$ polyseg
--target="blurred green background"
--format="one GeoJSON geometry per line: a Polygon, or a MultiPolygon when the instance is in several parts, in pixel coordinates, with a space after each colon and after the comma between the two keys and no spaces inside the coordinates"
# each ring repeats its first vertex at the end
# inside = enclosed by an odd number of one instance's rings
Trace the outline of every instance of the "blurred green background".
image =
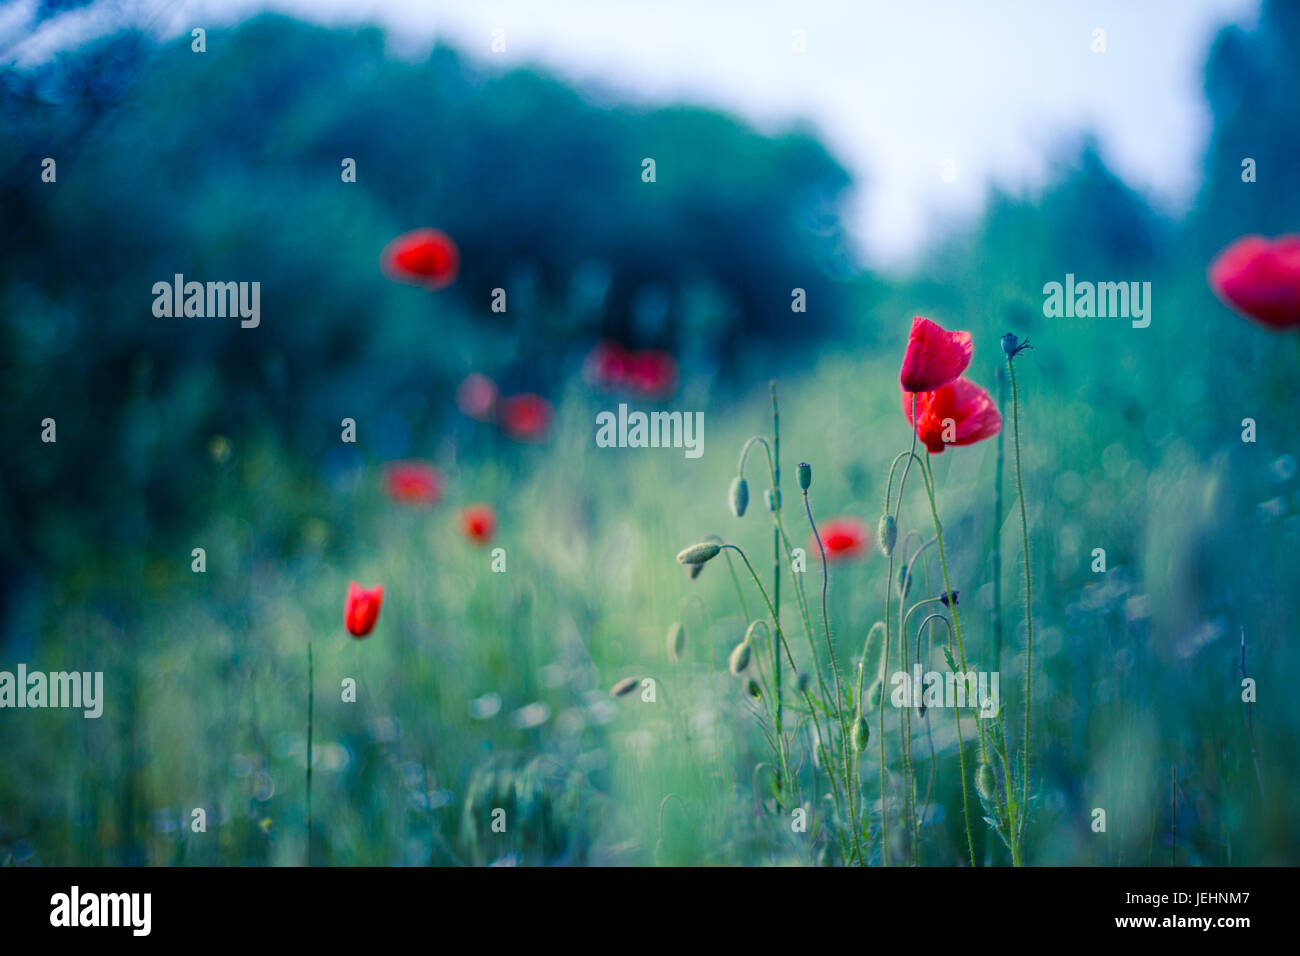
{"type": "MultiPolygon", "coordinates": [[[[1222,307],[1204,282],[1208,261],[1239,234],[1295,231],[1300,223],[1300,11],[1268,1],[1257,30],[1224,29],[1204,66],[1213,130],[1193,211],[1175,222],[1110,172],[1090,139],[1061,143],[1050,187],[1032,196],[994,193],[980,222],[949,234],[907,278],[875,276],[854,261],[840,216],[849,174],[811,134],[766,135],[707,109],[603,105],[536,71],[482,72],[442,45],[420,63],[389,58],[381,31],[330,29],[265,15],[208,37],[208,55],[125,31],[0,76],[0,389],[0,669],[103,670],[107,703],[99,721],[66,710],[0,711],[0,862],[58,864],[296,864],[305,861],[306,644],[315,652],[314,862],[341,864],[814,863],[817,847],[767,811],[753,770],[765,751],[724,660],[746,625],[729,576],[714,564],[692,583],[672,555],[711,532],[764,554],[771,541],[753,466],[754,514],[737,521],[724,497],[744,439],[769,429],[768,380],[782,397],[782,463],[812,462],[817,515],[855,514],[874,528],[890,460],[909,443],[896,378],[912,314],[975,334],[974,379],[996,393],[1000,334],[1012,329],[1035,346],[1018,361],[1038,634],[1034,763],[1040,793],[1026,846],[1031,864],[1297,863],[1300,817],[1289,784],[1300,753],[1300,700],[1288,685],[1296,651],[1298,337],[1264,331],[1222,307]],[[593,415],[620,402],[705,412],[705,455],[595,448],[593,415]],[[660,405],[597,390],[580,371],[599,340],[670,352],[681,366],[681,388],[660,405]],[[457,411],[455,388],[473,370],[556,407],[546,442],[520,445],[457,411]],[[1041,286],[1070,272],[1082,279],[1152,282],[1153,321],[1044,319],[1041,286]],[[151,286],[172,277],[262,282],[262,323],[153,317],[151,286]],[[436,294],[385,279],[378,253],[396,234],[429,224],[455,237],[463,264],[457,284],[436,294]],[[412,509],[384,496],[382,465],[405,457],[431,460],[447,479],[440,504],[412,509]],[[350,579],[386,588],[378,628],[361,642],[342,629],[342,602],[350,579]],[[495,508],[507,573],[459,533],[458,509],[479,501],[495,508]],[[1240,692],[1241,629],[1258,690],[1256,778],[1240,692]],[[661,704],[609,699],[608,686],[629,674],[658,678],[661,704]],[[667,661],[663,633],[679,619],[689,635],[685,661],[667,661]],[[492,834],[486,807],[508,808],[508,833],[492,834]],[[57,185],[38,178],[45,156],[58,159],[57,185]],[[358,442],[340,443],[341,419],[356,419],[358,442]],[[1258,161],[1259,183],[1241,182],[1244,156],[1258,161]],[[356,158],[357,183],[340,181],[341,158],[356,158]],[[657,183],[641,182],[642,157],[657,159],[657,183]],[[807,290],[808,312],[790,312],[792,288],[807,290]],[[1107,833],[1089,830],[1094,807],[1108,810],[1107,833]],[[42,419],[56,419],[58,443],[40,442],[42,419]],[[193,547],[207,549],[207,573],[191,573],[193,547]],[[495,287],[509,290],[507,313],[489,309],[495,287]],[[207,809],[207,833],[188,827],[195,807],[207,809]],[[344,678],[358,681],[357,703],[339,699],[344,678]],[[1243,418],[1258,422],[1258,442],[1241,442],[1243,418]],[[1096,547],[1107,553],[1107,574],[1090,571],[1096,547]]],[[[994,442],[935,459],[946,531],[976,658],[987,660],[992,624],[994,442]]],[[[830,611],[841,659],[852,662],[882,605],[884,562],[878,555],[832,568],[830,611]]],[[[964,853],[955,739],[936,724],[936,785],[921,860],[960,864],[964,853]]],[[[1004,706],[1020,710],[1019,530],[1003,507],[1004,706]]],[[[927,529],[929,511],[914,487],[901,529],[927,529]]],[[[793,508],[785,520],[800,545],[808,527],[793,508]]],[[[985,832],[981,856],[1006,862],[985,832]]]]}

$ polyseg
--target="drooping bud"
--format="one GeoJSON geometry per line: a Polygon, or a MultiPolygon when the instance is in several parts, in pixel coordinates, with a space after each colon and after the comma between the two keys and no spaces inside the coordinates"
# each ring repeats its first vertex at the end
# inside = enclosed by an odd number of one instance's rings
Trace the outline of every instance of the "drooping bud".
{"type": "Polygon", "coordinates": [[[977,792],[986,802],[992,802],[996,795],[996,779],[992,767],[986,763],[980,763],[976,770],[975,781],[977,792]]]}
{"type": "Polygon", "coordinates": [[[751,654],[750,646],[747,641],[743,641],[734,648],[729,657],[729,669],[732,674],[738,676],[744,672],[749,665],[751,654]]]}
{"type": "Polygon", "coordinates": [[[732,481],[729,493],[729,503],[734,515],[739,518],[745,514],[749,500],[749,491],[746,479],[738,474],[732,481]]]}
{"type": "Polygon", "coordinates": [[[891,514],[883,514],[879,522],[877,532],[877,538],[880,549],[886,558],[891,557],[897,538],[897,522],[891,514]]]}
{"type": "Polygon", "coordinates": [[[811,465],[806,462],[800,462],[797,467],[797,475],[800,488],[805,491],[809,489],[812,478],[811,465]]]}
{"type": "Polygon", "coordinates": [[[676,560],[683,565],[701,565],[717,556],[721,549],[721,545],[711,541],[703,541],[681,550],[676,556],[676,560]]]}
{"type": "Polygon", "coordinates": [[[897,589],[900,599],[905,601],[910,593],[912,582],[911,570],[909,565],[903,565],[900,571],[897,585],[897,589]]]}
{"type": "Polygon", "coordinates": [[[851,739],[854,750],[858,752],[864,751],[867,747],[869,741],[870,733],[867,722],[863,716],[859,715],[856,719],[853,725],[851,739]]]}
{"type": "Polygon", "coordinates": [[[669,659],[675,661],[680,659],[685,649],[686,639],[684,627],[681,622],[674,622],[668,630],[666,640],[669,659]]]}
{"type": "Polygon", "coordinates": [[[942,604],[947,607],[952,607],[958,604],[959,590],[952,590],[941,595],[939,599],[942,604]]]}
{"type": "Polygon", "coordinates": [[[633,691],[638,685],[640,679],[633,677],[629,677],[621,680],[614,684],[610,691],[610,697],[615,698],[625,696],[633,691]]]}

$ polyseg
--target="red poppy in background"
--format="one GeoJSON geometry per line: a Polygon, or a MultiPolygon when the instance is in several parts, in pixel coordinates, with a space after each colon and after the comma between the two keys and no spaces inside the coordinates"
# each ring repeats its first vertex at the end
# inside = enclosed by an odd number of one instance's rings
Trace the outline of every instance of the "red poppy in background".
{"type": "Polygon", "coordinates": [[[521,394],[508,397],[499,404],[498,417],[501,428],[511,438],[522,441],[540,441],[545,437],[552,415],[552,406],[548,401],[534,394],[521,394]]]}
{"type": "Polygon", "coordinates": [[[462,510],[460,517],[461,528],[467,539],[474,543],[482,545],[488,543],[495,533],[496,523],[496,517],[494,511],[487,505],[478,504],[469,506],[462,510]]]}
{"type": "Polygon", "coordinates": [[[662,398],[670,396],[675,390],[678,382],[678,364],[669,353],[658,350],[629,351],[616,342],[602,342],[597,345],[588,356],[585,367],[588,380],[604,390],[626,389],[648,398],[662,398]]]}
{"type": "MultiPolygon", "coordinates": [[[[946,445],[969,445],[996,435],[1001,429],[1001,416],[988,392],[964,377],[932,391],[915,394],[917,435],[932,454],[942,453],[946,445]]],[[[904,414],[910,425],[912,421],[913,394],[903,389],[902,396],[904,414]]]]}
{"type": "Polygon", "coordinates": [[[900,375],[900,385],[907,392],[927,392],[938,388],[956,379],[969,367],[973,353],[973,344],[970,332],[949,332],[930,320],[921,316],[914,316],[900,375]]]}
{"type": "Polygon", "coordinates": [[[345,626],[349,633],[358,638],[364,637],[371,633],[379,616],[383,593],[382,585],[371,589],[361,588],[355,581],[351,580],[345,604],[344,619],[345,626]]]}
{"type": "Polygon", "coordinates": [[[1272,240],[1259,236],[1246,236],[1235,241],[1214,260],[1208,271],[1209,284],[1215,293],[1225,304],[1270,329],[1281,330],[1300,326],[1300,235],[1288,235],[1272,240]]]}
{"type": "MultiPolygon", "coordinates": [[[[871,538],[869,530],[864,522],[852,517],[845,516],[829,519],[821,524],[819,531],[827,562],[857,557],[868,550],[871,538]]],[[[810,553],[818,551],[816,537],[810,539],[810,553]]]]}
{"type": "Polygon", "coordinates": [[[490,420],[498,399],[498,389],[494,382],[485,375],[475,372],[469,374],[458,386],[456,394],[457,405],[463,414],[480,421],[490,420]]]}
{"type": "Polygon", "coordinates": [[[422,228],[401,235],[389,242],[381,254],[381,266],[386,275],[393,280],[421,286],[433,290],[443,289],[455,281],[459,268],[459,254],[455,243],[446,234],[432,228],[422,228]]]}
{"type": "Polygon", "coordinates": [[[440,500],[442,493],[442,477],[438,470],[428,463],[418,461],[393,462],[385,469],[385,485],[388,496],[395,502],[413,505],[434,505],[440,500]]]}

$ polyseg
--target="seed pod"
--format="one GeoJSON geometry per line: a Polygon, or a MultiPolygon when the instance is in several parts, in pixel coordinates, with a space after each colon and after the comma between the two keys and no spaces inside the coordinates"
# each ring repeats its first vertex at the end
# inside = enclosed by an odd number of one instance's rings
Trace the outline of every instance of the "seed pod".
{"type": "Polygon", "coordinates": [[[985,801],[992,802],[996,794],[996,779],[992,767],[986,763],[981,763],[977,768],[975,778],[976,790],[985,801]]]}
{"type": "Polygon", "coordinates": [[[906,600],[910,591],[912,583],[911,569],[909,565],[903,565],[900,570],[897,588],[900,600],[906,600]]]}
{"type": "Polygon", "coordinates": [[[863,716],[859,715],[856,719],[853,725],[851,739],[854,750],[858,752],[864,751],[867,747],[869,741],[870,733],[867,722],[863,716]]]}
{"type": "Polygon", "coordinates": [[[676,560],[683,565],[701,565],[717,556],[721,549],[721,544],[709,541],[704,541],[685,548],[677,554],[676,560]]]}
{"type": "Polygon", "coordinates": [[[729,668],[731,673],[738,676],[746,670],[750,661],[751,652],[749,642],[743,641],[734,648],[729,657],[729,668]]]}
{"type": "Polygon", "coordinates": [[[615,698],[625,696],[633,691],[639,685],[639,679],[634,677],[628,677],[617,682],[610,690],[610,697],[615,698]]]}
{"type": "Polygon", "coordinates": [[[1005,354],[1009,356],[1013,356],[1017,349],[1019,342],[1018,338],[1015,334],[1008,332],[1001,337],[1001,345],[1005,354]]]}
{"type": "Polygon", "coordinates": [[[805,491],[809,489],[812,478],[811,465],[806,462],[800,462],[797,467],[797,475],[800,488],[805,491]]]}
{"type": "Polygon", "coordinates": [[[897,539],[897,522],[891,514],[883,514],[878,525],[877,538],[880,549],[887,558],[891,556],[897,539]]]}
{"type": "Polygon", "coordinates": [[[674,622],[668,630],[666,640],[669,659],[675,661],[680,659],[685,649],[686,639],[684,627],[681,622],[674,622]]]}
{"type": "Polygon", "coordinates": [[[738,474],[732,481],[729,493],[729,503],[734,515],[739,518],[744,516],[749,500],[749,491],[746,479],[738,474]]]}

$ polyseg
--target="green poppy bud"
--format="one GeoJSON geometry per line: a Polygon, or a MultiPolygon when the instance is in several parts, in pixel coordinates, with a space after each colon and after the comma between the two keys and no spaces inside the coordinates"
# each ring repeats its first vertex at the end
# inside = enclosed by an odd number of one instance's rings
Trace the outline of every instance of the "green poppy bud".
{"type": "Polygon", "coordinates": [[[634,677],[628,677],[617,682],[610,690],[610,695],[612,698],[623,697],[635,690],[639,683],[639,679],[634,677]]]}
{"type": "Polygon", "coordinates": [[[681,622],[674,622],[668,630],[666,641],[669,660],[676,661],[680,659],[685,649],[686,639],[684,627],[681,622]]]}
{"type": "Polygon", "coordinates": [[[891,514],[883,514],[879,522],[877,533],[878,546],[886,558],[891,557],[897,538],[897,522],[891,514]]]}
{"type": "Polygon", "coordinates": [[[992,767],[986,763],[981,763],[977,768],[975,778],[976,790],[985,801],[992,802],[996,795],[996,778],[992,767]]]}
{"type": "Polygon", "coordinates": [[[735,517],[743,517],[749,501],[749,491],[746,479],[738,475],[732,481],[729,493],[729,503],[735,517]]]}
{"type": "Polygon", "coordinates": [[[851,737],[852,745],[855,751],[860,752],[864,751],[867,747],[869,741],[870,733],[867,722],[863,716],[859,715],[853,724],[851,737]]]}
{"type": "Polygon", "coordinates": [[[811,467],[809,463],[805,462],[800,462],[797,467],[797,475],[800,488],[805,491],[809,489],[812,477],[811,467]]]}
{"type": "Polygon", "coordinates": [[[690,546],[677,553],[676,560],[683,565],[701,565],[717,556],[721,549],[721,544],[709,541],[705,541],[690,546]]]}
{"type": "Polygon", "coordinates": [[[749,664],[751,655],[750,645],[747,641],[743,641],[734,648],[729,657],[729,668],[732,674],[738,676],[745,671],[749,664]]]}

